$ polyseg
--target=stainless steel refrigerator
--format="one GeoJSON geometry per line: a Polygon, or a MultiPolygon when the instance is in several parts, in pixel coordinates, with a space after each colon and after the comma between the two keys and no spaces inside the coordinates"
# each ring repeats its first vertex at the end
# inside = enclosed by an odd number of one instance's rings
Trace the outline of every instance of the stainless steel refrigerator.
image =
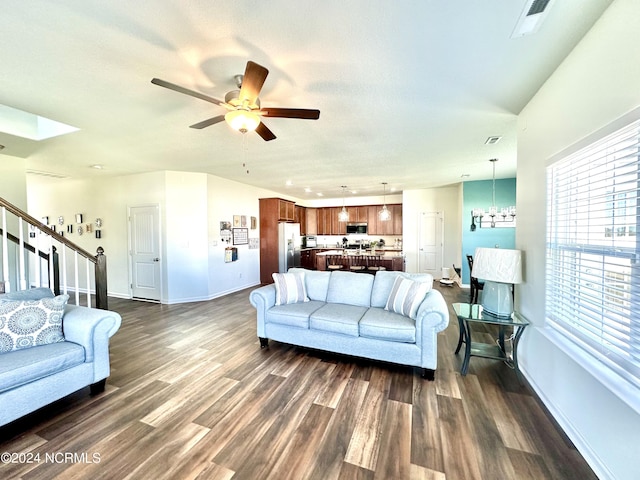
{"type": "Polygon", "coordinates": [[[279,273],[286,273],[290,267],[300,267],[301,263],[300,254],[301,245],[300,224],[296,223],[287,223],[281,222],[278,227],[279,233],[279,273]]]}

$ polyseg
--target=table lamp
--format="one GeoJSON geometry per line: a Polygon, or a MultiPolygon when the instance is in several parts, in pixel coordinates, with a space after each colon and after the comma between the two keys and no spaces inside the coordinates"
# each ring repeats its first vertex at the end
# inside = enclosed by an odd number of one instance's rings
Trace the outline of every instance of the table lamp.
{"type": "Polygon", "coordinates": [[[521,283],[522,279],[521,250],[493,248],[476,248],[471,276],[484,280],[484,286],[482,292],[482,306],[484,311],[495,316],[505,318],[510,317],[513,312],[513,298],[511,285],[521,283]]]}

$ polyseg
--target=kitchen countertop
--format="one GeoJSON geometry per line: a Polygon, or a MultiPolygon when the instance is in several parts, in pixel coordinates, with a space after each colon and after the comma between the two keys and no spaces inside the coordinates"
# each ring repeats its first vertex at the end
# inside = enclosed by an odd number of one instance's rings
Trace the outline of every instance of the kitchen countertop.
{"type": "Polygon", "coordinates": [[[370,250],[347,249],[345,254],[345,250],[341,249],[335,249],[316,253],[317,256],[340,255],[344,254],[348,256],[351,255],[381,255],[387,258],[402,257],[405,255],[399,250],[388,250],[376,249],[376,252],[372,254],[370,250]]]}

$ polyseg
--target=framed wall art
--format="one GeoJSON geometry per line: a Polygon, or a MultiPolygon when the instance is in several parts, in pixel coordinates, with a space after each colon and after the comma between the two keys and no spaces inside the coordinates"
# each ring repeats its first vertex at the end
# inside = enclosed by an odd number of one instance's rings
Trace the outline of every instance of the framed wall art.
{"type": "Polygon", "coordinates": [[[248,236],[248,228],[234,228],[233,231],[233,244],[236,245],[245,245],[249,243],[248,236]]]}

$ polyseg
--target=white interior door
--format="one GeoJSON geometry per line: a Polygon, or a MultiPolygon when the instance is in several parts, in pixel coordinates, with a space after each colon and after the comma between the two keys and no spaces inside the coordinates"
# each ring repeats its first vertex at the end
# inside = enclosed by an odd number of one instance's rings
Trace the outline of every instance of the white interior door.
{"type": "Polygon", "coordinates": [[[419,248],[418,267],[420,273],[429,273],[438,279],[441,278],[443,258],[443,219],[442,212],[421,212],[419,220],[419,235],[418,244],[419,248]]]}
{"type": "Polygon", "coordinates": [[[129,213],[129,232],[131,248],[131,257],[132,297],[135,299],[144,300],[161,301],[161,271],[160,242],[159,213],[159,206],[149,206],[131,207],[129,213]]]}

